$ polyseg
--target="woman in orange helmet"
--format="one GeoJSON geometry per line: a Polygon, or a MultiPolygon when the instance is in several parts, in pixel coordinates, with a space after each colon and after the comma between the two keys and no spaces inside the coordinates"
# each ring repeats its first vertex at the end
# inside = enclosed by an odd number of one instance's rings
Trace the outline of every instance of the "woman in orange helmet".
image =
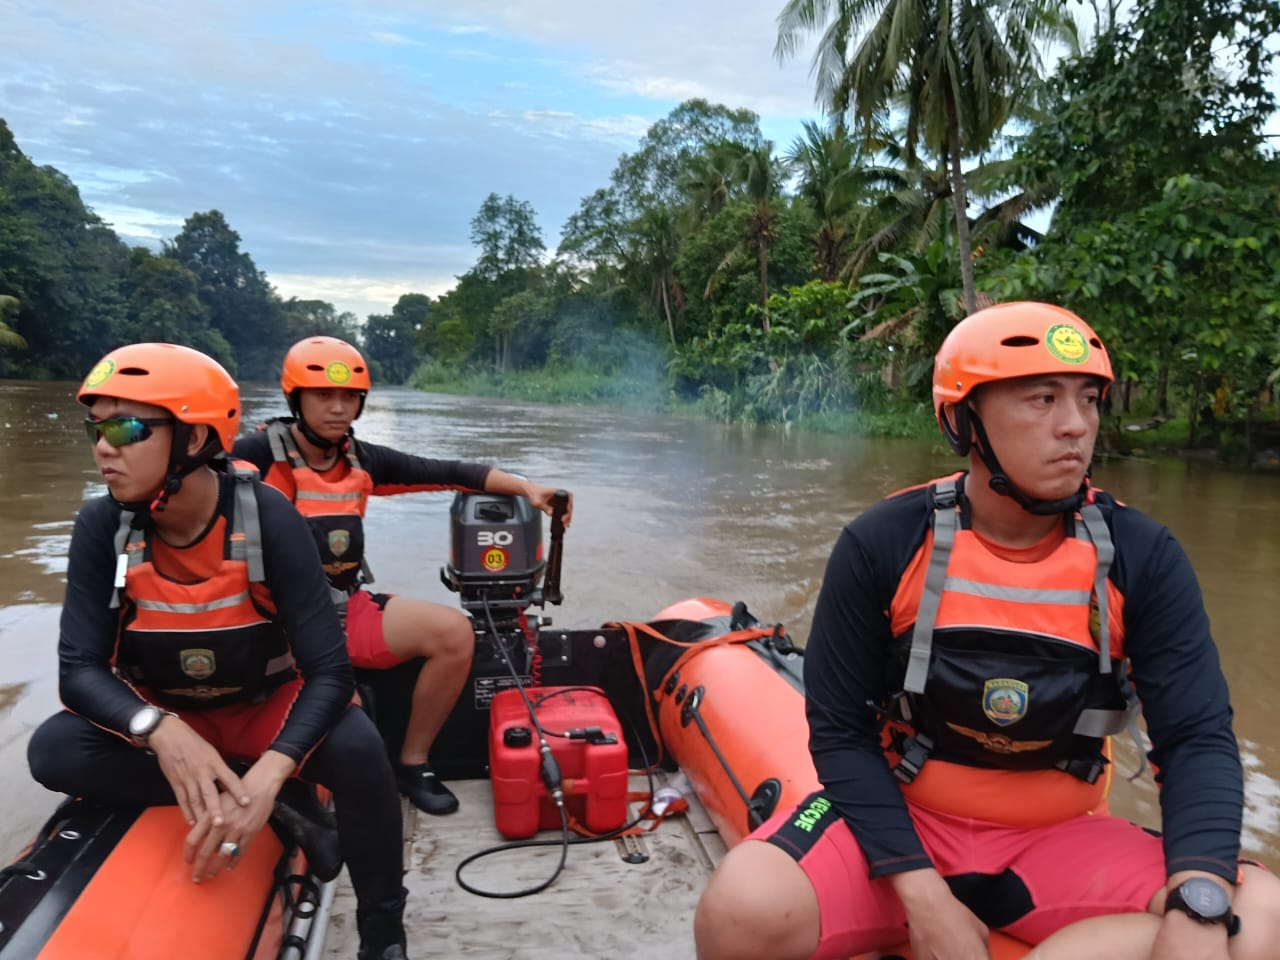
{"type": "MultiPolygon", "coordinates": [[[[425,491],[468,490],[524,496],[537,508],[549,513],[556,490],[482,464],[427,459],[355,439],[352,424],[361,414],[372,380],[360,351],[340,339],[319,335],[297,342],[284,357],[281,385],[292,416],[269,421],[260,431],[236,442],[233,455],[257,467],[266,481],[284,493],[308,520],[328,575],[333,598],[344,618],[351,660],[359,668],[387,669],[416,658],[426,658],[414,686],[407,727],[394,769],[400,789],[419,808],[430,814],[449,814],[458,808],[457,799],[427,762],[430,749],[469,676],[474,640],[470,619],[456,609],[414,598],[372,592],[361,588],[373,580],[365,554],[363,519],[369,496],[425,491]]],[[[564,523],[569,524],[572,501],[564,523]]]]}
{"type": "Polygon", "coordinates": [[[59,644],[61,698],[66,709],[45,722],[30,739],[28,757],[34,778],[52,790],[128,806],[178,804],[191,828],[184,851],[197,883],[231,867],[268,821],[307,849],[314,872],[330,880],[346,861],[359,903],[360,960],[404,960],[402,842],[397,792],[379,735],[364,711],[350,708],[355,685],[338,617],[305,524],[293,509],[247,474],[229,470],[227,456],[240,422],[239,387],[216,361],[188,347],[146,342],[118,348],[94,366],[79,391],[95,462],[109,491],[80,510],[71,540],[59,644]],[[338,833],[307,824],[276,800],[294,776],[325,785],[333,792],[338,833]]]}
{"type": "Polygon", "coordinates": [[[986,960],[991,929],[1038,946],[1036,960],[1102,956],[1140,960],[1273,958],[1280,935],[1280,882],[1262,868],[1239,862],[1243,788],[1228,694],[1194,572],[1169,530],[1088,484],[1101,402],[1114,377],[1104,346],[1083,319],[1054,305],[1022,302],[992,306],[962,320],[935,356],[933,396],[940,429],[969,469],[892,495],[847,525],[832,549],[804,659],[809,746],[823,789],[769,820],[726,856],[701,899],[694,924],[699,960],[834,958],[884,950],[909,939],[916,958],[986,960]],[[1111,735],[1124,729],[1137,709],[1137,687],[1162,785],[1163,838],[1106,813],[1111,735]]]}

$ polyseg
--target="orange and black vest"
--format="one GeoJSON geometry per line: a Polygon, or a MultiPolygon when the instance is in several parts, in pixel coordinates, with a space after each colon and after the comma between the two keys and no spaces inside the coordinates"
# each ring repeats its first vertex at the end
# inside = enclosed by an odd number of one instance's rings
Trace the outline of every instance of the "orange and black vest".
{"type": "Polygon", "coordinates": [[[1064,518],[1065,535],[1048,557],[1025,564],[997,556],[967,527],[954,476],[931,485],[934,505],[932,533],[904,578],[890,612],[895,632],[889,679],[891,689],[899,690],[887,712],[898,733],[885,739],[897,778],[910,785],[930,757],[975,767],[1017,771],[1058,769],[1093,785],[1106,766],[1104,739],[1131,726],[1138,710],[1113,627],[1112,598],[1107,579],[1115,548],[1099,507],[1090,502],[1064,518]]]}
{"type": "Polygon", "coordinates": [[[308,521],[321,556],[337,605],[343,609],[347,598],[362,583],[373,582],[373,577],[366,562],[363,518],[373,487],[372,477],[361,465],[349,441],[344,454],[351,469],[346,476],[336,481],[327,480],[308,465],[293,436],[288,423],[276,420],[266,426],[274,462],[286,465],[292,470],[295,487],[293,498],[297,510],[308,521]]]}
{"type": "Polygon", "coordinates": [[[125,603],[115,667],[131,682],[146,689],[155,701],[189,710],[257,700],[296,673],[285,633],[274,621],[274,612],[255,599],[250,585],[264,582],[261,528],[251,474],[234,471],[234,498],[224,543],[223,559],[215,575],[195,583],[179,582],[160,573],[153,563],[150,538],[134,526],[134,513],[123,511],[115,540],[118,562],[112,607],[125,603]]]}

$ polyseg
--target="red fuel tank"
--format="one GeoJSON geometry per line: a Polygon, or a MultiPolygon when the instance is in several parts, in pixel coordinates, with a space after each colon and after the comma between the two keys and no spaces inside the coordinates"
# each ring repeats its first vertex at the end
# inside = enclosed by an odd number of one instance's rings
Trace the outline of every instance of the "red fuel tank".
{"type": "MultiPolygon", "coordinates": [[[[560,769],[566,809],[581,826],[591,833],[604,833],[622,826],[626,819],[628,782],[627,748],[616,714],[602,691],[593,687],[526,687],[527,694],[560,769]]],[[[507,689],[495,694],[490,707],[489,759],[497,830],[508,839],[526,839],[542,829],[560,829],[560,816],[541,778],[539,744],[523,699],[518,689],[507,689]]]]}

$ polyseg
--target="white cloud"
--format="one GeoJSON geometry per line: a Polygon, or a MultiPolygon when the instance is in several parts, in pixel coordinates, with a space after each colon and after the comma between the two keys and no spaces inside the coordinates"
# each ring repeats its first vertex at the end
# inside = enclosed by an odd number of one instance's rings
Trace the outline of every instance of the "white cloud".
{"type": "Polygon", "coordinates": [[[438,297],[456,285],[456,276],[424,273],[420,275],[392,278],[361,276],[311,275],[277,273],[268,275],[269,281],[283,298],[297,297],[302,300],[322,300],[333,304],[339,312],[350,311],[362,320],[370,314],[388,313],[403,294],[420,293],[438,297]]]}

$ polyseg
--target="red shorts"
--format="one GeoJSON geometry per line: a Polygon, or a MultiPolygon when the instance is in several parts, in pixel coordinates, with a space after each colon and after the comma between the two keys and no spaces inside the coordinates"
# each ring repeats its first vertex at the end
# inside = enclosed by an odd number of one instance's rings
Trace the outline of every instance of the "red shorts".
{"type": "Polygon", "coordinates": [[[346,620],[346,632],[348,652],[353,665],[362,668],[385,670],[404,662],[404,658],[399,657],[387,648],[383,628],[383,618],[387,602],[392,599],[392,595],[357,590],[349,597],[346,620]]]}
{"type": "MultiPolygon", "coordinates": [[[[1118,817],[1088,814],[1049,827],[1015,828],[937,813],[908,804],[914,825],[927,854],[958,897],[989,925],[1032,945],[1072,922],[1092,916],[1147,910],[1150,900],[1167,880],[1161,837],[1118,817]]],[[[830,806],[819,815],[798,819],[795,813],[823,795],[815,793],[793,809],[777,814],[750,835],[750,839],[769,841],[793,856],[809,878],[818,896],[822,937],[814,958],[839,958],[886,949],[907,940],[905,913],[886,877],[870,878],[867,862],[846,821],[830,806]]]]}
{"type": "Polygon", "coordinates": [[[277,738],[304,683],[300,678],[284,683],[260,703],[240,703],[203,710],[177,711],[183,720],[225,757],[255,762],[277,738]]]}

